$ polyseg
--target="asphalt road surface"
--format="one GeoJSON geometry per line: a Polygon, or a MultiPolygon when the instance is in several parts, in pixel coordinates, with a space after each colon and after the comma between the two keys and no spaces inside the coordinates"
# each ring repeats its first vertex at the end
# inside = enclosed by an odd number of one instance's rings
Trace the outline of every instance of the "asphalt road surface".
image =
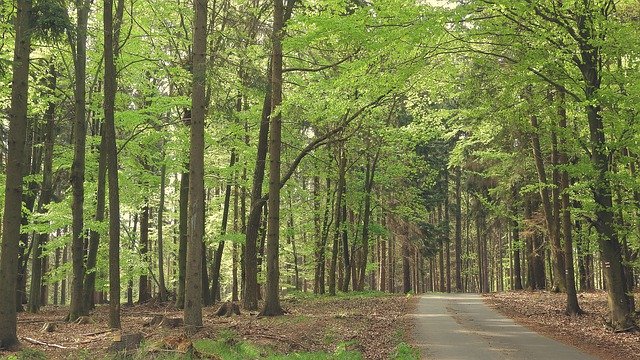
{"type": "Polygon", "coordinates": [[[415,314],[411,314],[415,320],[414,339],[419,348],[424,359],[441,360],[458,360],[519,359],[588,360],[596,358],[568,345],[543,336],[518,324],[484,304],[481,296],[473,294],[431,294],[421,296],[415,314]]]}

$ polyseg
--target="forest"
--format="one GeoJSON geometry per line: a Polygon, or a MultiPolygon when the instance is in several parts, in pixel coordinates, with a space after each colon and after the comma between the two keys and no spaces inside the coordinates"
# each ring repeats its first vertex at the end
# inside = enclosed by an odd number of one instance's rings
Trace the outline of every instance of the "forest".
{"type": "Polygon", "coordinates": [[[640,0],[102,0],[0,0],[0,187],[2,245],[0,255],[0,348],[38,341],[21,333],[22,326],[40,321],[28,316],[55,314],[59,326],[98,320],[104,328],[128,331],[136,311],[170,311],[189,337],[206,330],[213,311],[273,322],[314,311],[317,301],[338,301],[320,313],[356,303],[369,309],[403,304],[389,313],[409,313],[422,293],[550,293],[562,297],[553,307],[558,316],[582,317],[588,294],[602,294],[604,324],[611,335],[638,331],[634,295],[640,276],[640,0]]]}

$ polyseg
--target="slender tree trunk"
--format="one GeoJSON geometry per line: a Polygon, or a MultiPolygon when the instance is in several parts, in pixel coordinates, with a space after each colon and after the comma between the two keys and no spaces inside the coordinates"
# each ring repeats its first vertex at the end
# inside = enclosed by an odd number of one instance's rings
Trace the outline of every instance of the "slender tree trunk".
{"type": "Polygon", "coordinates": [[[517,220],[513,220],[512,235],[513,252],[514,274],[514,284],[513,286],[514,290],[522,290],[523,288],[522,282],[521,267],[520,248],[521,250],[520,241],[520,235],[519,226],[517,220]]]}
{"type": "Polygon", "coordinates": [[[379,152],[377,152],[372,160],[367,163],[365,175],[365,187],[364,191],[365,193],[363,219],[362,248],[362,261],[360,268],[359,284],[357,290],[361,291],[364,290],[364,281],[366,273],[367,261],[369,246],[369,229],[371,214],[371,193],[373,188],[375,172],[379,154],[379,152]]]}
{"type": "MultiPolygon", "coordinates": [[[[159,298],[161,302],[167,301],[167,293],[165,284],[164,267],[163,231],[163,219],[165,200],[165,188],[166,166],[164,163],[161,165],[160,176],[160,195],[158,211],[157,230],[157,242],[158,264],[158,276],[159,298]]],[[[163,154],[163,161],[164,161],[164,150],[162,150],[163,154]]],[[[160,145],[164,147],[164,144],[160,145]]]]}
{"type": "Polygon", "coordinates": [[[409,259],[411,255],[410,247],[409,246],[408,239],[404,238],[402,242],[402,257],[403,279],[403,293],[407,294],[407,293],[411,292],[412,288],[411,280],[410,267],[410,261],[409,259]]]}
{"type": "MultiPolygon", "coordinates": [[[[347,221],[347,217],[346,196],[342,203],[342,229],[341,233],[342,237],[342,247],[344,272],[344,276],[341,288],[342,292],[347,292],[349,288],[349,285],[351,277],[351,260],[349,252],[348,231],[347,221]]],[[[346,195],[346,183],[343,187],[343,191],[346,195]]]]}
{"type": "MultiPolygon", "coordinates": [[[[60,305],[66,305],[67,291],[68,276],[64,276],[61,282],[61,284],[60,305]]],[[[66,245],[63,249],[62,256],[62,264],[63,264],[67,263],[68,257],[68,250],[66,245]]]]}
{"type": "Polygon", "coordinates": [[[207,0],[194,0],[194,9],[193,52],[192,109],[190,143],[190,171],[188,225],[187,261],[186,266],[184,316],[184,322],[188,332],[193,334],[202,324],[202,300],[203,294],[202,281],[203,263],[202,265],[204,220],[204,123],[206,112],[205,94],[206,76],[207,10],[207,0]]]}
{"type": "MultiPolygon", "coordinates": [[[[540,186],[540,197],[542,201],[543,212],[545,216],[545,221],[548,235],[551,241],[551,246],[553,257],[552,265],[555,276],[554,287],[560,291],[566,291],[566,287],[564,273],[564,258],[562,252],[559,235],[557,227],[557,219],[554,215],[554,211],[556,199],[555,198],[556,192],[550,192],[547,186],[548,184],[540,142],[537,132],[539,130],[538,119],[535,114],[530,117],[531,124],[535,131],[531,137],[532,149],[538,175],[538,179],[540,186]]],[[[552,163],[555,159],[555,154],[552,160],[552,163]]]]}
{"type": "Polygon", "coordinates": [[[313,183],[313,204],[314,214],[313,212],[315,242],[314,257],[314,294],[323,294],[325,290],[320,288],[321,281],[322,269],[324,262],[322,255],[325,251],[322,240],[322,230],[320,220],[320,180],[319,176],[314,176],[313,183]]]}
{"type": "Polygon", "coordinates": [[[178,281],[176,293],[176,307],[180,309],[184,309],[185,281],[186,274],[187,242],[187,217],[188,209],[189,187],[189,173],[184,171],[181,175],[179,197],[179,238],[178,261],[178,281]]]}
{"type": "Polygon", "coordinates": [[[109,322],[111,328],[120,328],[120,223],[120,210],[118,176],[118,167],[115,126],[115,97],[117,89],[117,84],[114,52],[118,45],[118,38],[114,36],[113,0],[104,0],[104,59],[105,63],[104,82],[104,120],[106,144],[109,191],[109,290],[110,311],[109,322]]]}
{"type": "MultiPolygon", "coordinates": [[[[145,203],[140,216],[140,244],[139,249],[142,261],[145,265],[145,269],[149,267],[149,218],[150,216],[148,203],[145,203]]],[[[146,271],[140,274],[139,280],[138,303],[143,304],[151,299],[151,290],[149,287],[149,275],[146,271]]]]}
{"type": "MultiPolygon", "coordinates": [[[[107,152],[106,137],[104,133],[106,127],[103,124],[101,132],[101,141],[98,149],[99,153],[99,157],[96,200],[96,211],[94,219],[98,224],[104,221],[106,189],[107,157],[107,152]]],[[[94,306],[94,296],[95,286],[97,257],[100,235],[98,231],[92,230],[90,233],[88,254],[87,257],[87,270],[88,272],[86,276],[83,290],[85,299],[85,305],[86,309],[92,309],[94,306]]]]}
{"type": "Polygon", "coordinates": [[[271,79],[272,93],[272,113],[270,118],[269,139],[269,154],[270,158],[269,177],[269,195],[268,204],[269,208],[267,242],[267,270],[265,298],[265,303],[260,315],[267,316],[277,316],[283,314],[279,298],[279,283],[280,273],[279,269],[280,193],[281,153],[281,137],[282,119],[279,107],[282,101],[283,56],[281,42],[283,37],[284,19],[284,7],[283,0],[274,0],[272,47],[272,75],[271,79]]]}
{"type": "MultiPolygon", "coordinates": [[[[45,115],[46,122],[44,144],[44,161],[42,190],[38,207],[39,213],[44,213],[48,204],[50,203],[52,194],[52,166],[55,131],[55,112],[56,106],[54,101],[50,99],[45,115]]],[[[43,286],[43,273],[46,272],[46,259],[42,257],[42,249],[48,241],[49,236],[49,232],[44,232],[33,238],[34,243],[30,297],[28,310],[34,313],[38,311],[41,305],[47,298],[42,294],[43,286]]],[[[48,87],[51,93],[54,93],[56,89],[56,71],[54,65],[50,63],[49,72],[49,80],[48,87]]]]}
{"type": "Polygon", "coordinates": [[[445,245],[445,261],[446,283],[446,292],[449,293],[451,292],[451,265],[450,242],[450,223],[449,200],[449,172],[447,168],[444,172],[445,190],[445,195],[443,207],[444,207],[445,245]]]}
{"type": "Polygon", "coordinates": [[[32,2],[27,0],[17,2],[17,13],[15,21],[15,41],[12,78],[11,97],[11,107],[9,115],[8,153],[7,160],[2,235],[2,247],[0,255],[0,307],[0,342],[3,347],[10,347],[18,342],[17,335],[16,289],[18,264],[18,244],[20,232],[22,200],[23,161],[27,128],[27,115],[29,72],[29,58],[31,41],[29,23],[31,15],[32,2]]]}
{"type": "Polygon", "coordinates": [[[85,314],[83,291],[84,267],[84,223],[83,219],[84,199],[85,154],[86,134],[86,92],[85,88],[86,76],[86,47],[88,14],[90,5],[88,0],[76,0],[77,16],[76,41],[75,47],[76,51],[74,58],[75,72],[75,100],[74,141],[74,156],[71,173],[71,183],[73,192],[72,215],[72,264],[73,274],[69,321],[74,321],[80,316],[85,314]]]}
{"type": "Polygon", "coordinates": [[[462,276],[462,227],[461,194],[461,167],[457,166],[455,172],[455,197],[456,201],[455,206],[455,268],[455,281],[456,291],[459,292],[463,291],[462,276]]]}
{"type": "MultiPolygon", "coordinates": [[[[269,119],[271,112],[271,85],[268,84],[263,105],[257,148],[256,161],[253,176],[250,207],[246,230],[245,252],[244,256],[245,262],[245,281],[244,308],[248,310],[258,310],[258,299],[260,290],[257,279],[258,270],[257,247],[257,242],[263,205],[262,196],[262,185],[264,178],[268,145],[269,119]]],[[[270,65],[268,70],[271,71],[270,65]]]]}
{"type": "MultiPolygon", "coordinates": [[[[238,244],[235,240],[232,245],[232,301],[236,302],[239,300],[238,293],[239,288],[238,279],[238,244]]],[[[239,233],[239,189],[237,185],[234,188],[233,201],[234,205],[233,229],[234,233],[239,233]]]]}
{"type": "MultiPolygon", "coordinates": [[[[59,293],[60,281],[56,281],[55,283],[54,281],[53,300],[53,305],[58,305],[59,303],[59,293]]],[[[60,248],[56,248],[55,251],[54,268],[57,269],[60,265],[60,248]]]]}
{"type": "MultiPolygon", "coordinates": [[[[213,262],[213,270],[211,275],[212,279],[212,284],[211,295],[212,301],[220,301],[220,271],[225,242],[222,239],[218,244],[213,262]]],[[[230,206],[232,185],[234,179],[229,179],[225,188],[225,193],[222,218],[221,231],[221,236],[226,235],[228,224],[228,218],[230,206]]],[[[236,156],[235,149],[232,149],[230,159],[229,167],[233,168],[236,162],[236,156]]]]}
{"type": "MultiPolygon", "coordinates": [[[[567,291],[567,300],[566,313],[570,315],[577,315],[582,313],[578,303],[575,280],[575,271],[574,267],[572,234],[571,207],[569,192],[570,181],[568,172],[565,168],[560,174],[559,193],[561,192],[562,208],[561,207],[562,219],[562,228],[564,236],[564,247],[566,287],[567,291]]],[[[560,104],[558,110],[560,128],[567,129],[567,117],[566,110],[564,106],[564,93],[561,93],[559,98],[560,104]]],[[[565,148],[561,150],[558,154],[558,163],[565,166],[569,164],[565,148]]],[[[567,146],[563,138],[561,145],[567,146]]]]}
{"type": "Polygon", "coordinates": [[[336,219],[334,220],[335,226],[334,239],[332,249],[332,256],[330,265],[328,285],[329,289],[329,295],[333,296],[336,295],[336,276],[338,252],[342,221],[342,206],[346,167],[346,157],[343,153],[341,147],[338,149],[339,158],[338,179],[334,214],[336,219]]]}

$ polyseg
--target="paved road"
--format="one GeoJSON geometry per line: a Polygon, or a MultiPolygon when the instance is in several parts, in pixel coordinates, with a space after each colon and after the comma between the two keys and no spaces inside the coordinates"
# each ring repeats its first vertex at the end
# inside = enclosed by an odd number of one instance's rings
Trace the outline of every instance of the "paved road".
{"type": "Polygon", "coordinates": [[[527,359],[590,360],[596,358],[570,346],[545,337],[515,323],[484,304],[481,296],[470,294],[432,294],[421,296],[414,318],[416,323],[414,334],[414,338],[421,351],[423,358],[435,360],[452,360],[527,359]]]}

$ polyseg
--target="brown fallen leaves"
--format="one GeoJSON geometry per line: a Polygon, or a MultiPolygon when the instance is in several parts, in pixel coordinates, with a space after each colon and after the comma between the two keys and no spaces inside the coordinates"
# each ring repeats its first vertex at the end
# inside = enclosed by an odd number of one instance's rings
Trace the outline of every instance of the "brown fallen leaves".
{"type": "Polygon", "coordinates": [[[511,317],[517,322],[539,332],[563,342],[574,346],[603,359],[640,359],[640,332],[614,333],[607,329],[605,322],[607,311],[607,300],[605,292],[582,293],[578,295],[579,303],[585,314],[577,317],[564,315],[565,303],[565,294],[545,292],[531,292],[521,291],[486,295],[485,301],[505,315],[511,317]]]}
{"type": "MultiPolygon", "coordinates": [[[[289,299],[281,302],[288,313],[284,316],[259,318],[244,310],[240,316],[220,317],[214,315],[218,307],[214,306],[203,309],[203,328],[188,340],[203,338],[216,338],[221,331],[232,331],[238,341],[248,341],[259,345],[268,346],[280,353],[304,351],[319,351],[332,352],[341,344],[351,350],[360,350],[366,359],[388,359],[398,343],[405,340],[411,323],[404,316],[410,308],[409,299],[403,296],[374,297],[289,299]]],[[[43,350],[50,359],[64,359],[77,355],[90,354],[93,359],[106,357],[106,350],[113,341],[113,334],[108,329],[108,305],[103,305],[93,311],[89,322],[81,324],[62,322],[68,311],[66,307],[45,306],[40,314],[19,313],[18,332],[19,337],[30,337],[47,344],[55,344],[65,347],[60,348],[23,341],[21,346],[43,350]],[[41,332],[45,322],[56,324],[54,332],[41,332]]],[[[182,313],[170,304],[163,305],[138,305],[122,308],[123,333],[141,333],[147,343],[180,352],[184,351],[185,344],[191,344],[184,338],[182,327],[173,328],[150,324],[154,318],[181,318],[182,313]]],[[[10,353],[0,350],[0,358],[10,353]]]]}

